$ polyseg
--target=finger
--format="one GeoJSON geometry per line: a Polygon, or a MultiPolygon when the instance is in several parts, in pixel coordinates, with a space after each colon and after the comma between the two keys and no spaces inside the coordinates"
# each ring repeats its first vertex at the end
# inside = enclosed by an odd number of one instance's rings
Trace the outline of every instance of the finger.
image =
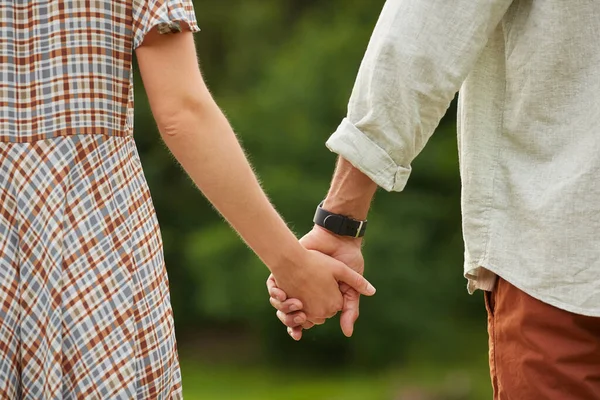
{"type": "Polygon", "coordinates": [[[314,325],[323,325],[325,323],[326,319],[324,318],[315,318],[308,321],[310,322],[314,325]]]}
{"type": "Polygon", "coordinates": [[[269,302],[274,308],[287,314],[293,312],[301,310],[303,306],[301,301],[297,299],[289,299],[283,302],[280,301],[273,297],[270,297],[269,302]]]}
{"type": "Polygon", "coordinates": [[[306,321],[306,316],[301,312],[286,314],[280,311],[277,311],[276,315],[281,322],[288,327],[293,328],[297,327],[301,327],[306,321]]]}
{"type": "Polygon", "coordinates": [[[343,265],[337,270],[336,277],[339,281],[347,284],[353,288],[359,293],[367,296],[371,296],[375,294],[376,290],[364,277],[355,271],[345,265],[343,265]]]}
{"type": "Polygon", "coordinates": [[[282,302],[286,300],[287,298],[287,294],[282,290],[278,288],[275,279],[273,275],[271,274],[267,280],[266,284],[267,284],[268,291],[270,296],[282,302]]]}
{"type": "Polygon", "coordinates": [[[287,300],[287,295],[282,289],[278,288],[273,288],[269,290],[269,294],[271,298],[272,297],[282,302],[286,300],[287,300]]]}
{"type": "Polygon", "coordinates": [[[310,329],[315,326],[315,324],[309,321],[307,321],[302,325],[302,329],[306,330],[310,329]]]}
{"type": "Polygon", "coordinates": [[[353,333],[354,329],[354,325],[359,315],[359,307],[360,295],[357,291],[353,289],[348,287],[344,294],[344,306],[341,315],[340,320],[340,324],[342,331],[346,337],[351,337],[353,333]]]}
{"type": "Polygon", "coordinates": [[[302,329],[300,328],[292,328],[288,327],[287,330],[288,335],[294,339],[295,341],[299,341],[302,337],[302,329]]]}

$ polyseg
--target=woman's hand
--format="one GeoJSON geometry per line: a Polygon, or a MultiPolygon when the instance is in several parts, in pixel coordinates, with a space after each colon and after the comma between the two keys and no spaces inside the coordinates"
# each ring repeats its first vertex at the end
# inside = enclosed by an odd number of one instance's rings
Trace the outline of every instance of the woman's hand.
{"type": "MultiPolygon", "coordinates": [[[[362,240],[334,235],[315,225],[312,231],[302,238],[300,242],[306,248],[319,251],[340,261],[361,275],[364,270],[364,261],[361,249],[362,240]]],[[[300,340],[302,336],[302,330],[311,328],[315,324],[322,324],[324,319],[312,319],[305,314],[303,302],[287,293],[278,286],[274,278],[270,276],[267,282],[271,305],[278,310],[276,315],[287,328],[288,333],[294,340],[300,340]]],[[[354,324],[359,315],[359,306],[360,294],[351,287],[342,283],[340,287],[344,301],[340,322],[343,333],[349,337],[353,334],[354,324]]]]}
{"type": "Polygon", "coordinates": [[[344,297],[340,289],[340,285],[354,289],[358,293],[370,296],[375,293],[375,289],[363,276],[336,259],[317,251],[304,249],[289,264],[272,268],[273,274],[273,282],[289,297],[296,299],[309,321],[320,321],[332,317],[344,308],[344,297]]]}

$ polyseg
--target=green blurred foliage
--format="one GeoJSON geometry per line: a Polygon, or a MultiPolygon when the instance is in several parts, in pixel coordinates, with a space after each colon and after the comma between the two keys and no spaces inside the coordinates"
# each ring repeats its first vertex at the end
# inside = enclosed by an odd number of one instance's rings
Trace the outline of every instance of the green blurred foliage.
{"type": "Polygon", "coordinates": [[[278,370],[259,368],[252,369],[228,366],[208,367],[198,363],[182,363],[184,392],[186,400],[206,399],[219,400],[363,400],[478,400],[491,398],[487,371],[469,366],[432,366],[410,365],[406,368],[364,373],[358,373],[354,371],[338,370],[326,375],[298,369],[278,370]]]}
{"type": "MultiPolygon", "coordinates": [[[[232,340],[233,351],[240,341],[251,341],[254,357],[266,361],[325,367],[345,362],[358,368],[380,367],[416,358],[457,361],[474,352],[485,353],[485,318],[480,296],[467,296],[462,272],[462,240],[460,222],[460,191],[453,105],[424,152],[413,163],[413,174],[404,193],[378,193],[372,209],[365,250],[366,276],[378,289],[377,296],[363,300],[355,336],[350,340],[344,339],[335,321],[309,331],[302,343],[291,342],[268,303],[265,282],[269,272],[216,213],[180,169],[159,139],[140,81],[136,83],[136,138],[162,229],[180,349],[199,349],[186,351],[184,357],[203,357],[209,344],[197,343],[203,332],[239,331],[239,339],[232,340]]],[[[336,158],[323,145],[345,115],[346,106],[360,62],[384,0],[244,0],[205,0],[194,3],[201,32],[195,36],[204,76],[217,101],[228,116],[274,204],[299,235],[310,230],[315,207],[325,196],[336,158]]]]}

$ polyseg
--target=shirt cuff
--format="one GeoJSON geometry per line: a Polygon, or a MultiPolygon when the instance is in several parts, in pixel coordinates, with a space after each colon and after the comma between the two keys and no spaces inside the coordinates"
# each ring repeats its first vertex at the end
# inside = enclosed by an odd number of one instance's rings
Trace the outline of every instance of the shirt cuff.
{"type": "Polygon", "coordinates": [[[403,191],[411,172],[410,166],[406,167],[398,166],[386,151],[373,141],[346,118],[345,118],[336,131],[329,139],[326,144],[329,150],[337,154],[349,162],[356,168],[365,174],[379,186],[388,191],[403,191]]]}

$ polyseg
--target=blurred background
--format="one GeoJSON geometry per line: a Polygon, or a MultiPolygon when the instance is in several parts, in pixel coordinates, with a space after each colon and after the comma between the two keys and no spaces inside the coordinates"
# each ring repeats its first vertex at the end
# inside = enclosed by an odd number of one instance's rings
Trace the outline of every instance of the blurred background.
{"type": "MultiPolygon", "coordinates": [[[[404,193],[378,193],[369,216],[370,224],[365,246],[366,276],[379,289],[375,297],[363,300],[357,328],[351,340],[343,337],[336,320],[307,332],[299,344],[289,338],[270,305],[264,284],[269,272],[218,215],[173,160],[159,137],[138,75],[136,85],[136,138],[162,229],[183,374],[185,399],[219,400],[321,400],[447,400],[491,398],[487,361],[486,317],[481,292],[469,297],[462,273],[462,247],[455,117],[456,110],[453,104],[425,150],[413,164],[413,174],[404,193]]],[[[360,61],[385,0],[199,0],[194,3],[201,31],[195,37],[206,82],[237,132],[274,204],[299,236],[311,229],[315,207],[325,196],[336,158],[323,144],[343,118],[360,61]]]]}

